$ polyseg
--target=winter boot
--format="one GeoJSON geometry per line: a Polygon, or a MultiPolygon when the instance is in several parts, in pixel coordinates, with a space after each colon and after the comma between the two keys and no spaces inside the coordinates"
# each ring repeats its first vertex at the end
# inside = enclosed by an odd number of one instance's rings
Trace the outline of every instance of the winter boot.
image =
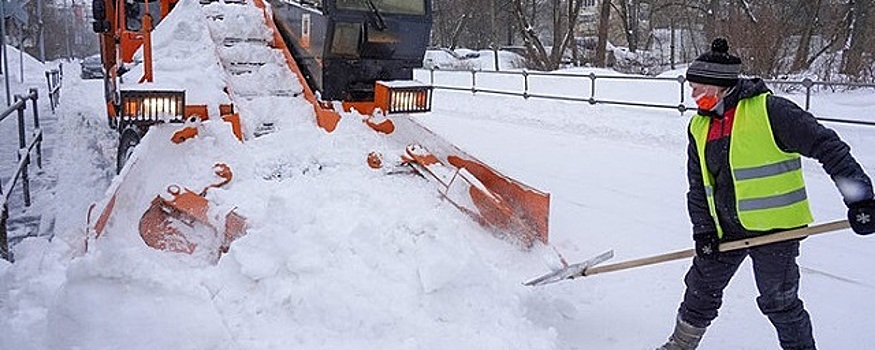
{"type": "Polygon", "coordinates": [[[706,330],[705,328],[699,328],[691,325],[678,318],[674,331],[667,342],[655,350],[692,350],[696,349],[706,330]]]}

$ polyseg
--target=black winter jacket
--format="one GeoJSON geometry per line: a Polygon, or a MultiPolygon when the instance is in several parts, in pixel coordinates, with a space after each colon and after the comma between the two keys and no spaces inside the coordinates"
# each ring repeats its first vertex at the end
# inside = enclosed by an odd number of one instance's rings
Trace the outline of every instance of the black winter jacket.
{"type": "MultiPolygon", "coordinates": [[[[781,97],[769,95],[766,102],[768,115],[774,137],[779,148],[786,152],[795,153],[818,160],[826,171],[837,184],[846,204],[873,198],[871,181],[850,153],[850,147],[832,130],[825,127],[818,122],[813,115],[803,110],[793,102],[781,97]]],[[[729,143],[731,135],[707,141],[705,152],[706,162],[708,169],[715,179],[714,187],[715,203],[719,221],[724,233],[723,240],[731,240],[747,238],[761,233],[748,231],[741,225],[735,205],[735,195],[729,163],[729,143]]],[[[700,170],[700,163],[695,141],[688,128],[689,139],[688,154],[688,178],[689,182],[688,207],[694,234],[716,233],[715,224],[710,215],[700,170]]],[[[741,79],[731,92],[723,101],[723,110],[730,110],[737,106],[739,100],[755,96],[770,91],[760,78],[754,79],[741,79]]],[[[723,122],[724,114],[699,110],[700,114],[712,117],[712,125],[723,122]]]]}

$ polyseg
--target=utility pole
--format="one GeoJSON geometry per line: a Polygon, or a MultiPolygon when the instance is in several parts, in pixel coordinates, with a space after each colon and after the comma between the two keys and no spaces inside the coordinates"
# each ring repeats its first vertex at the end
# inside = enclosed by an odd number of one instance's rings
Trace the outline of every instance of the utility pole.
{"type": "Polygon", "coordinates": [[[6,47],[6,21],[5,19],[6,15],[5,8],[6,0],[0,0],[0,47],[0,52],[2,52],[2,60],[4,76],[6,94],[6,102],[7,106],[11,106],[11,100],[10,91],[9,80],[8,57],[6,47]]]}
{"type": "Polygon", "coordinates": [[[23,50],[24,52],[23,44],[24,38],[23,27],[22,23],[18,22],[16,26],[18,30],[19,44],[18,46],[20,62],[19,64],[20,70],[20,76],[19,82],[24,84],[24,71],[23,50]]]}
{"type": "Polygon", "coordinates": [[[43,0],[36,0],[37,2],[38,29],[39,30],[38,37],[39,42],[40,58],[41,63],[45,63],[45,53],[44,30],[44,26],[42,10],[43,4],[42,5],[43,0]]]}
{"type": "MultiPolygon", "coordinates": [[[[72,55],[70,43],[69,26],[70,21],[64,21],[65,39],[65,40],[67,59],[68,62],[72,59],[72,55]]],[[[72,9],[68,9],[69,13],[69,14],[68,18],[72,17],[72,9]]]]}

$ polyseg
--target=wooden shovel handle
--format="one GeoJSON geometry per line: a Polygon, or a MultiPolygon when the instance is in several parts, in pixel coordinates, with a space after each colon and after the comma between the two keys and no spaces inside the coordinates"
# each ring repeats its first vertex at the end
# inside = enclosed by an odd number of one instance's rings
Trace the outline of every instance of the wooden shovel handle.
{"type": "Polygon", "coordinates": [[[741,249],[790,240],[797,239],[824,233],[832,232],[844,229],[850,228],[850,224],[846,219],[793,230],[785,231],[767,235],[759,236],[743,240],[733,241],[720,244],[720,251],[729,251],[741,249]]]}
{"type": "Polygon", "coordinates": [[[598,266],[587,268],[584,272],[583,276],[588,276],[608,272],[622,270],[676,260],[687,258],[691,257],[695,255],[695,249],[687,249],[685,250],[679,251],[653,256],[625,261],[617,263],[598,266]]]}
{"type": "MultiPolygon", "coordinates": [[[[819,234],[838,231],[844,229],[849,228],[851,224],[846,220],[840,220],[823,224],[766,235],[751,238],[743,240],[721,243],[719,249],[721,252],[730,251],[759,246],[767,244],[802,238],[819,234]]],[[[611,264],[592,267],[586,269],[583,275],[586,276],[644,266],[693,257],[695,254],[695,249],[687,249],[685,250],[668,253],[611,264]]]]}

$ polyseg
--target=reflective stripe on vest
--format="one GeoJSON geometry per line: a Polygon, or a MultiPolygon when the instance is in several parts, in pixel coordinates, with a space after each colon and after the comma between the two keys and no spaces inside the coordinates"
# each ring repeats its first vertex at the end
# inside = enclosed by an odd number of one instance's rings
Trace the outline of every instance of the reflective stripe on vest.
{"type": "MultiPolygon", "coordinates": [[[[757,96],[740,101],[736,110],[731,134],[729,150],[729,163],[732,170],[738,217],[743,227],[750,231],[766,231],[776,229],[787,229],[803,226],[813,221],[808,204],[801,167],[801,157],[797,154],[784,152],[777,146],[772,133],[766,107],[766,98],[768,94],[764,93],[757,96]]],[[[690,131],[695,140],[710,213],[718,230],[718,234],[721,238],[723,234],[717,218],[713,194],[714,178],[707,169],[705,157],[705,149],[711,118],[696,114],[691,120],[690,131]]]]}

